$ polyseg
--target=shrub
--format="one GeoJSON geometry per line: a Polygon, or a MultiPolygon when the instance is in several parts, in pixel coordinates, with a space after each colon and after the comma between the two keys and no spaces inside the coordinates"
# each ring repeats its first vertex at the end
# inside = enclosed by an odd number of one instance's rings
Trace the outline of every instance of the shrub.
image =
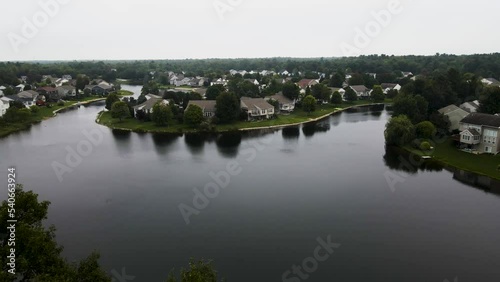
{"type": "Polygon", "coordinates": [[[56,104],[59,106],[64,106],[64,102],[62,101],[60,101],[56,104]]]}
{"type": "Polygon", "coordinates": [[[425,141],[420,144],[420,149],[424,151],[427,151],[431,149],[431,146],[429,142],[425,141]]]}
{"type": "Polygon", "coordinates": [[[31,113],[35,114],[39,112],[39,107],[35,105],[31,106],[30,109],[31,113]]]}

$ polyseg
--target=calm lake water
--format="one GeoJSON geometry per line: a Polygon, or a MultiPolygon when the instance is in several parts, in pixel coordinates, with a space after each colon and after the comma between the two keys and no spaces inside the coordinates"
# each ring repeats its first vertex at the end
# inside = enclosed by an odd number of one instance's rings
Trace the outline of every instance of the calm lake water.
{"type": "MultiPolygon", "coordinates": [[[[213,259],[217,270],[230,281],[431,281],[440,282],[458,277],[459,281],[500,281],[500,183],[463,172],[452,172],[434,164],[427,164],[406,173],[400,170],[400,154],[384,147],[383,129],[390,114],[383,108],[365,108],[339,114],[312,125],[273,131],[211,136],[190,135],[177,137],[114,132],[95,123],[96,114],[104,108],[102,102],[63,113],[28,130],[0,140],[0,181],[5,184],[7,167],[17,166],[18,182],[40,194],[41,200],[51,200],[48,224],[56,224],[58,241],[65,247],[64,254],[71,260],[81,259],[95,249],[100,251],[102,265],[110,273],[125,273],[136,278],[126,281],[165,281],[169,270],[186,266],[190,257],[213,259]],[[186,224],[178,206],[182,203],[193,207],[194,187],[201,189],[213,181],[209,173],[224,174],[228,165],[238,167],[239,173],[230,177],[229,184],[186,224]],[[329,235],[332,242],[340,244],[305,280],[294,274],[283,280],[282,275],[314,254],[319,237],[326,241],[329,235]],[[69,166],[66,160],[70,150],[84,150],[80,162],[59,180],[53,168],[54,162],[69,166]],[[99,132],[95,144],[86,141],[85,132],[99,132]],[[386,180],[386,175],[399,175],[398,182],[393,188],[386,180]]],[[[0,196],[0,200],[7,198],[5,190],[0,196]]]]}

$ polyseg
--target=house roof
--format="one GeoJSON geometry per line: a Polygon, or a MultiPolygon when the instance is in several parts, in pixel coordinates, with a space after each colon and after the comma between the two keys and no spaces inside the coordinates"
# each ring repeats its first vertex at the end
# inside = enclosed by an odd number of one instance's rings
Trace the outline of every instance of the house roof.
{"type": "Polygon", "coordinates": [[[303,79],[298,82],[299,87],[304,89],[308,87],[306,86],[310,86],[314,84],[312,83],[316,81],[315,79],[303,79]]]}
{"type": "Polygon", "coordinates": [[[205,112],[215,112],[216,108],[216,101],[212,100],[192,100],[188,102],[188,107],[191,105],[195,105],[199,107],[205,112]]]}
{"type": "Polygon", "coordinates": [[[350,86],[354,91],[359,92],[365,92],[369,90],[366,86],[362,85],[352,85],[354,86],[350,86]]]}
{"type": "Polygon", "coordinates": [[[46,86],[44,87],[37,88],[37,91],[42,90],[46,92],[52,92],[57,91],[57,89],[52,87],[46,86]]]}
{"type": "Polygon", "coordinates": [[[467,132],[471,134],[473,136],[481,136],[481,135],[476,129],[470,128],[468,129],[467,129],[461,132],[461,134],[463,134],[467,132]]]}
{"type": "MultiPolygon", "coordinates": [[[[164,100],[161,98],[152,98],[148,100],[145,103],[138,105],[133,108],[136,110],[146,110],[148,111],[152,109],[154,105],[158,103],[158,102],[162,102],[164,100]]],[[[167,102],[168,104],[168,101],[167,102]]]]}
{"type": "Polygon", "coordinates": [[[382,89],[392,88],[390,89],[392,89],[398,85],[394,83],[382,83],[381,85],[382,89]]]}
{"type": "Polygon", "coordinates": [[[500,128],[500,116],[486,114],[480,113],[473,113],[461,120],[461,123],[464,123],[478,125],[500,128]]]}
{"type": "Polygon", "coordinates": [[[26,90],[28,91],[24,91],[12,96],[16,96],[20,98],[27,98],[32,99],[38,96],[40,94],[33,90],[26,90]]]}
{"type": "Polygon", "coordinates": [[[485,80],[489,81],[491,84],[500,85],[500,81],[496,80],[498,79],[492,78],[485,78],[485,80]]]}
{"type": "Polygon", "coordinates": [[[292,104],[293,102],[292,100],[285,96],[284,96],[282,92],[280,92],[276,94],[271,96],[267,97],[267,99],[272,99],[277,101],[281,104],[292,104]]]}
{"type": "Polygon", "coordinates": [[[253,98],[243,97],[242,96],[241,101],[242,108],[245,108],[249,110],[266,110],[272,108],[274,109],[274,106],[265,101],[263,98],[253,98]]]}
{"type": "Polygon", "coordinates": [[[77,89],[73,86],[69,85],[65,85],[61,86],[55,88],[57,89],[72,90],[73,90],[77,89]]]}

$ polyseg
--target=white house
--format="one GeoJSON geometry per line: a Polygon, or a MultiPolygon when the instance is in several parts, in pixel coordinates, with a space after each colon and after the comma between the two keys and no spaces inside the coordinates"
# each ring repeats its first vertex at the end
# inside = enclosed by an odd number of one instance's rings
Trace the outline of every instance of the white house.
{"type": "Polygon", "coordinates": [[[460,121],[460,142],[462,146],[479,153],[485,153],[498,154],[500,151],[500,116],[477,113],[473,113],[460,121]]]}
{"type": "Polygon", "coordinates": [[[354,85],[349,87],[354,90],[359,98],[366,98],[370,96],[370,89],[363,85],[354,85]]]}
{"type": "Polygon", "coordinates": [[[284,93],[280,92],[272,96],[266,97],[267,102],[268,101],[270,100],[274,100],[278,102],[280,111],[285,112],[293,112],[293,111],[295,108],[295,102],[287,97],[282,94],[284,93]]]}
{"type": "Polygon", "coordinates": [[[248,116],[248,120],[259,119],[268,119],[272,117],[275,113],[274,106],[265,101],[263,98],[254,98],[242,97],[240,104],[243,111],[247,112],[248,116]]]}
{"type": "Polygon", "coordinates": [[[7,110],[10,106],[10,101],[12,101],[13,100],[6,97],[1,97],[0,100],[0,117],[1,117],[5,114],[7,110]]]}
{"type": "Polygon", "coordinates": [[[138,105],[133,108],[134,110],[135,116],[137,116],[137,112],[141,111],[147,114],[149,114],[153,112],[153,108],[157,103],[161,103],[165,105],[169,105],[169,101],[165,100],[161,98],[151,98],[142,104],[138,105]]]}
{"type": "Polygon", "coordinates": [[[402,85],[391,83],[382,83],[381,86],[383,90],[384,94],[388,94],[389,91],[394,90],[400,91],[402,87],[400,86],[402,85]]]}
{"type": "Polygon", "coordinates": [[[500,82],[497,79],[493,78],[485,78],[480,81],[485,85],[490,86],[500,86],[500,82]]]}
{"type": "Polygon", "coordinates": [[[469,115],[470,113],[460,108],[455,105],[450,105],[448,106],[443,108],[437,111],[440,113],[448,117],[451,123],[449,130],[451,131],[456,130],[458,130],[460,125],[460,121],[469,115]]]}
{"type": "Polygon", "coordinates": [[[460,105],[460,108],[470,113],[474,113],[477,112],[478,108],[479,108],[480,104],[478,100],[474,100],[476,101],[466,102],[460,105]]]}
{"type": "Polygon", "coordinates": [[[56,87],[57,91],[58,91],[59,97],[76,97],[76,88],[72,86],[68,85],[64,85],[66,86],[62,86],[56,87]]]}

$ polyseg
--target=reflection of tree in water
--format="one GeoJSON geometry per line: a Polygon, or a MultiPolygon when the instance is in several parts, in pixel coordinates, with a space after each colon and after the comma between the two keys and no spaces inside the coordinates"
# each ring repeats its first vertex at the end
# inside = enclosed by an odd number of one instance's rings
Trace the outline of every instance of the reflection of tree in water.
{"type": "Polygon", "coordinates": [[[393,170],[405,172],[411,174],[415,174],[419,171],[433,171],[438,172],[443,170],[444,168],[440,163],[434,160],[427,160],[423,161],[417,156],[409,153],[404,150],[397,147],[386,146],[386,152],[383,158],[386,166],[393,170]]]}
{"type": "Polygon", "coordinates": [[[293,126],[295,127],[287,127],[282,129],[282,135],[284,139],[291,140],[295,140],[299,139],[300,135],[300,128],[297,126],[293,126]]]}
{"type": "Polygon", "coordinates": [[[306,124],[303,125],[302,130],[304,135],[309,138],[313,136],[314,136],[315,133],[324,133],[329,131],[330,129],[330,125],[328,121],[323,121],[321,122],[314,122],[306,124]]]}
{"type": "Polygon", "coordinates": [[[117,149],[120,156],[126,158],[130,158],[131,150],[131,136],[133,134],[129,131],[120,130],[116,129],[113,129],[112,132],[113,138],[114,138],[117,149]]]}
{"type": "Polygon", "coordinates": [[[187,144],[187,148],[194,154],[196,154],[202,152],[204,147],[205,141],[206,141],[208,137],[204,134],[186,134],[184,138],[185,143],[187,144]]]}
{"type": "Polygon", "coordinates": [[[152,138],[155,145],[155,147],[158,153],[163,154],[167,153],[168,151],[168,147],[172,145],[179,137],[179,135],[169,134],[163,134],[157,133],[152,135],[152,138]]]}
{"type": "Polygon", "coordinates": [[[221,154],[222,156],[232,158],[236,157],[238,153],[239,145],[240,145],[242,140],[242,136],[241,133],[234,132],[236,133],[225,133],[218,135],[216,139],[216,143],[218,150],[221,154]]]}
{"type": "Polygon", "coordinates": [[[375,117],[379,117],[381,116],[383,111],[385,108],[385,104],[378,104],[376,105],[372,105],[369,107],[370,113],[371,115],[375,117]]]}

